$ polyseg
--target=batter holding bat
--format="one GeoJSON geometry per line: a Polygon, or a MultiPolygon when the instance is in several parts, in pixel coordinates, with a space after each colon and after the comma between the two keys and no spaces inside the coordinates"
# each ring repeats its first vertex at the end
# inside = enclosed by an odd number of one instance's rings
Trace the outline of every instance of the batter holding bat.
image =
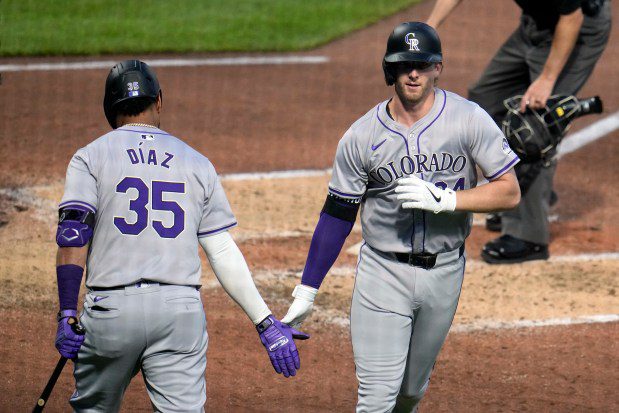
{"type": "Polygon", "coordinates": [[[301,364],[293,338],[304,339],[308,336],[283,324],[273,316],[257,290],[243,256],[228,231],[236,222],[215,169],[208,159],[177,138],[159,128],[162,105],[162,94],[155,73],[144,62],[129,59],[114,66],[107,77],[103,104],[106,117],[113,130],[78,151],[71,160],[67,171],[64,195],[59,206],[57,273],[60,308],[56,346],[62,356],[75,360],[76,389],[69,402],[76,412],[115,412],[119,410],[125,390],[133,376],[141,370],[154,411],[162,412],[204,412],[206,353],[208,340],[204,310],[199,291],[201,270],[198,245],[202,246],[220,283],[254,323],[275,371],[287,377],[295,375],[301,364]],[[87,267],[86,282],[87,292],[80,321],[86,334],[77,334],[71,327],[77,319],[77,303],[84,267],[87,267]]]}
{"type": "Polygon", "coordinates": [[[461,290],[465,265],[464,242],[471,230],[472,213],[509,209],[519,204],[520,192],[513,168],[519,160],[490,116],[476,104],[436,86],[443,67],[440,39],[434,29],[420,21],[398,25],[389,36],[383,66],[386,83],[395,87],[393,97],[375,106],[352,125],[339,142],[327,197],[312,239],[301,282],[292,293],[295,299],[282,321],[296,327],[308,316],[321,283],[340,252],[360,209],[363,240],[358,263],[350,316],[352,342],[358,382],[357,412],[415,412],[427,388],[434,364],[452,323],[461,290]],[[477,166],[489,183],[478,188],[477,166]]]}

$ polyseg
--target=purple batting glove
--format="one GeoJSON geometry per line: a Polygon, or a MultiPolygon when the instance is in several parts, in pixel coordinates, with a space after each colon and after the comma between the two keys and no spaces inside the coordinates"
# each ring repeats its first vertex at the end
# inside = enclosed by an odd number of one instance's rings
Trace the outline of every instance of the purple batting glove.
{"type": "Polygon", "coordinates": [[[308,339],[309,335],[305,334],[282,323],[271,315],[256,326],[262,343],[266,349],[273,367],[278,374],[283,373],[284,377],[295,376],[297,371],[300,367],[300,360],[294,339],[308,339]]]}
{"type": "Polygon", "coordinates": [[[84,335],[77,321],[77,310],[63,310],[58,313],[58,325],[55,346],[61,355],[62,356],[69,359],[73,359],[77,357],[77,354],[84,340],[84,335]]]}

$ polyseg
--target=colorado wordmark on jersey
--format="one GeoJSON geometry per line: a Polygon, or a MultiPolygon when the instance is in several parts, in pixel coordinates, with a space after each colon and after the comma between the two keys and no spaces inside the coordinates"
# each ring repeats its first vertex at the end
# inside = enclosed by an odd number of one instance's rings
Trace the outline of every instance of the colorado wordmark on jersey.
{"type": "Polygon", "coordinates": [[[391,119],[386,108],[388,101],[382,102],[355,122],[344,135],[338,144],[329,191],[334,195],[361,203],[361,217],[364,239],[372,247],[387,252],[439,253],[460,248],[471,229],[472,213],[458,212],[434,214],[428,211],[403,209],[395,191],[397,179],[413,175],[440,187],[461,190],[476,187],[478,179],[476,166],[480,168],[484,176],[490,181],[499,177],[515,165],[520,160],[511,150],[501,131],[487,113],[476,104],[448,91],[435,88],[435,99],[431,111],[409,128],[391,119]]]}
{"type": "Polygon", "coordinates": [[[88,257],[86,286],[91,287],[112,287],[126,285],[144,280],[183,285],[200,285],[201,264],[198,254],[198,237],[216,234],[237,224],[214,167],[208,159],[177,138],[159,129],[126,125],[112,131],[77,151],[71,160],[67,172],[64,194],[59,207],[76,206],[85,207],[95,212],[95,227],[88,257]]]}

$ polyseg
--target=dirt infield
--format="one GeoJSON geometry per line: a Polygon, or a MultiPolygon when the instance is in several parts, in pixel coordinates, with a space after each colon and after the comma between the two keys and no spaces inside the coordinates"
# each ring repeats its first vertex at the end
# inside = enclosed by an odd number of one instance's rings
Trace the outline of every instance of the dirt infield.
{"type": "MultiPolygon", "coordinates": [[[[478,260],[480,246],[495,235],[476,225],[467,243],[468,264],[463,292],[453,329],[439,358],[422,411],[440,412],[575,411],[619,411],[618,322],[531,328],[483,328],[497,323],[512,324],[522,321],[619,314],[619,261],[615,258],[579,258],[581,254],[619,252],[619,201],[617,131],[562,159],[555,179],[559,202],[553,210],[551,261],[511,266],[487,266],[478,260]]],[[[0,395],[0,412],[27,411],[33,406],[58,356],[53,347],[57,299],[53,271],[55,209],[61,194],[65,166],[75,150],[108,130],[101,108],[104,69],[79,71],[3,73],[0,88],[0,141],[4,150],[0,167],[0,277],[3,338],[0,395]]],[[[221,173],[330,167],[338,140],[349,124],[390,93],[383,83],[380,62],[389,30],[400,21],[426,18],[432,3],[427,2],[308,54],[329,56],[331,62],[321,65],[161,68],[157,70],[165,92],[163,128],[181,137],[209,157],[221,173]]],[[[289,381],[273,374],[250,322],[223,292],[204,262],[204,299],[210,335],[207,372],[208,412],[264,411],[317,412],[353,411],[356,397],[356,384],[347,321],[356,258],[354,245],[362,238],[356,228],[318,296],[314,317],[304,325],[313,338],[299,345],[303,364],[300,375],[289,381]]],[[[303,266],[311,234],[326,193],[327,174],[316,177],[223,182],[240,224],[233,233],[253,270],[257,285],[277,315],[283,314],[303,266]]],[[[517,25],[517,9],[510,1],[493,4],[491,9],[481,0],[469,0],[461,6],[440,30],[446,59],[442,87],[464,95],[498,46],[517,25]]],[[[601,94],[607,114],[619,111],[619,83],[616,70],[619,57],[619,30],[614,27],[609,45],[581,96],[601,94]]],[[[142,380],[134,380],[125,398],[123,412],[151,411],[142,380]]],[[[67,367],[46,411],[68,411],[66,400],[72,391],[72,378],[67,367]]],[[[598,119],[592,116],[576,121],[574,131],[598,119]]],[[[619,4],[613,2],[613,18],[619,19],[619,4]]],[[[0,58],[0,64],[21,60],[0,58]]]]}

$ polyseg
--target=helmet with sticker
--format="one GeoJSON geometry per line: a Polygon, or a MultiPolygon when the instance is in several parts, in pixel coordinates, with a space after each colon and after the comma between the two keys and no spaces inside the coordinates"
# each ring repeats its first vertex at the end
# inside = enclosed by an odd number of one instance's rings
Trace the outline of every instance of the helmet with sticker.
{"type": "Polygon", "coordinates": [[[382,65],[387,85],[391,85],[395,84],[394,64],[401,62],[417,62],[440,63],[443,59],[440,39],[436,31],[430,26],[422,22],[406,22],[396,26],[387,41],[387,46],[382,65]]]}
{"type": "Polygon", "coordinates": [[[132,59],[120,62],[113,66],[106,79],[104,100],[103,102],[104,112],[107,119],[112,128],[116,128],[116,116],[118,106],[124,102],[135,101],[137,107],[142,107],[147,106],[156,100],[161,93],[159,83],[153,70],[145,63],[139,60],[132,59]]]}

